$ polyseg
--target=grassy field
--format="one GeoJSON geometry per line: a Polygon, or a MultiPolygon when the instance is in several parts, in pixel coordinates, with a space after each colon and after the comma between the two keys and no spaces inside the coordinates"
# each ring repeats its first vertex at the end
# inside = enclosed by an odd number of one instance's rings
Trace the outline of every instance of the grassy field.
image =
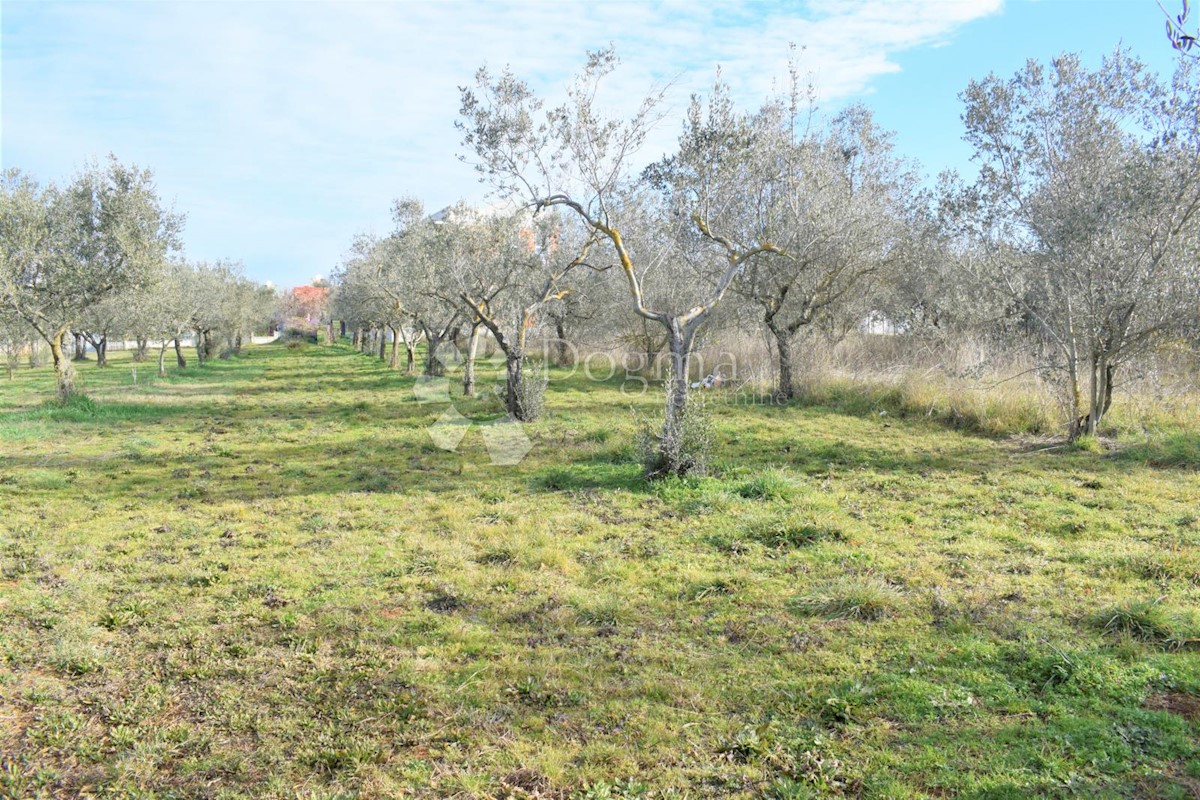
{"type": "MultiPolygon", "coordinates": [[[[447,406],[415,402],[411,380],[348,348],[270,345],[159,381],[135,383],[125,353],[108,370],[80,367],[89,400],[55,408],[48,369],[0,385],[0,797],[539,797],[1200,798],[1200,475],[1193,461],[1155,456],[1196,447],[1194,436],[1109,453],[974,436],[935,423],[811,406],[709,404],[717,438],[715,477],[646,485],[635,462],[631,405],[652,414],[661,398],[622,395],[618,384],[554,375],[545,419],[527,427],[534,448],[517,467],[492,466],[477,427],[454,453],[435,448],[425,429],[447,406]]],[[[458,404],[472,415],[497,410],[495,399],[458,404]]]]}

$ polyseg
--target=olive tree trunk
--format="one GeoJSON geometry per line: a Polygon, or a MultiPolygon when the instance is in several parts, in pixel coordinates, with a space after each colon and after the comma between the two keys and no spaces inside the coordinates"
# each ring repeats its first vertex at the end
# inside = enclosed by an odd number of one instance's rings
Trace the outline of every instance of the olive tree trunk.
{"type": "Polygon", "coordinates": [[[50,347],[53,362],[57,381],[58,395],[61,400],[67,400],[77,393],[74,379],[74,369],[73,365],[66,355],[64,348],[64,341],[67,334],[66,328],[50,336],[48,343],[50,347]]]}
{"type": "Polygon", "coordinates": [[[669,379],[662,440],[665,456],[678,457],[682,443],[683,428],[690,386],[688,373],[695,330],[682,329],[678,324],[673,324],[670,331],[669,348],[671,373],[669,379]]]}
{"type": "Polygon", "coordinates": [[[524,407],[520,384],[522,379],[524,360],[524,352],[522,347],[510,347],[506,352],[506,412],[514,419],[524,421],[528,418],[529,410],[524,407]]]}
{"type": "Polygon", "coordinates": [[[476,393],[476,372],[475,367],[479,341],[483,328],[483,323],[480,321],[472,324],[467,343],[464,366],[463,391],[465,396],[474,397],[476,393]]]}
{"type": "Polygon", "coordinates": [[[795,396],[792,344],[793,334],[784,327],[777,325],[773,319],[768,319],[767,326],[774,338],[779,361],[776,393],[776,398],[782,400],[792,400],[795,396]]]}
{"type": "Polygon", "coordinates": [[[560,366],[566,366],[568,363],[569,349],[569,344],[566,338],[566,333],[564,321],[561,317],[555,318],[556,343],[556,363],[560,366]]]}

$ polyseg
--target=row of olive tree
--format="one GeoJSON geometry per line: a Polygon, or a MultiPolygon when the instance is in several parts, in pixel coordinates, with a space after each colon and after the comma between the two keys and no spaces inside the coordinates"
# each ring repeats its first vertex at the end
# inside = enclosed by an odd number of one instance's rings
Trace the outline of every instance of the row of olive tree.
{"type": "Polygon", "coordinates": [[[509,72],[478,71],[474,87],[463,89],[459,131],[480,175],[498,190],[512,213],[481,213],[462,208],[430,218],[414,200],[396,203],[396,232],[382,240],[359,240],[339,279],[336,312],[379,330],[388,325],[408,347],[410,366],[418,337],[427,341],[426,373],[440,372],[442,343],[469,330],[464,389],[473,391],[473,361],[479,331],[487,330],[508,356],[508,411],[521,419],[518,385],[527,336],[537,326],[551,326],[561,339],[571,319],[609,330],[621,328],[651,351],[666,349],[669,368],[664,424],[658,436],[659,472],[684,473],[694,466],[683,449],[691,356],[713,326],[759,327],[774,344],[778,397],[792,398],[801,332],[841,310],[882,311],[910,338],[935,329],[942,337],[985,332],[1003,348],[1027,350],[1049,376],[1061,376],[1070,436],[1096,432],[1111,402],[1119,370],[1165,342],[1195,340],[1199,314],[1196,247],[1200,230],[1200,116],[1189,63],[1164,84],[1126,53],[1118,52],[1090,71],[1073,55],[1029,66],[1008,81],[991,76],[964,91],[966,137],[981,168],[973,181],[949,173],[927,190],[865,108],[854,105],[827,119],[817,114],[793,71],[790,91],[749,112],[738,109],[722,83],[689,105],[674,152],[652,161],[638,155],[648,133],[662,119],[663,92],[652,90],[629,118],[608,118],[598,106],[601,85],[618,64],[611,49],[593,54],[561,105],[547,109],[525,82],[509,72]]]}
{"type": "Polygon", "coordinates": [[[731,293],[758,308],[762,323],[772,336],[779,359],[778,395],[792,397],[793,343],[799,330],[852,291],[862,290],[905,257],[906,224],[915,185],[911,171],[893,155],[890,136],[878,128],[865,108],[855,105],[821,126],[794,70],[789,93],[770,99],[757,110],[737,110],[727,87],[718,81],[707,97],[692,97],[675,151],[647,165],[636,156],[652,126],[661,121],[662,91],[651,92],[628,119],[609,118],[596,106],[600,85],[618,65],[613,51],[594,52],[562,105],[547,110],[524,81],[507,71],[496,76],[480,69],[473,89],[463,89],[460,129],[483,177],[507,195],[519,197],[535,209],[562,208],[590,233],[587,243],[615,261],[631,307],[639,319],[661,330],[669,355],[668,390],[654,473],[681,474],[698,466],[685,447],[690,364],[699,337],[731,293]]]}
{"type": "Polygon", "coordinates": [[[430,217],[417,200],[405,199],[394,203],[395,230],[385,238],[360,237],[334,276],[336,288],[331,306],[331,316],[352,323],[354,343],[384,359],[391,343],[390,365],[397,367],[399,344],[406,346],[406,371],[413,372],[418,342],[425,341],[424,375],[441,376],[450,362],[463,361],[463,392],[469,396],[476,392],[475,366],[480,340],[486,332],[504,354],[506,365],[505,409],[516,420],[527,420],[534,411],[525,404],[526,360],[529,333],[550,316],[545,310],[578,290],[574,275],[591,267],[585,233],[557,214],[533,215],[509,208],[481,211],[458,205],[430,217]]]}
{"type": "Polygon", "coordinates": [[[463,91],[461,130],[482,174],[501,190],[510,211],[482,213],[459,207],[432,218],[414,200],[396,203],[396,231],[384,240],[359,239],[338,276],[333,313],[356,320],[406,343],[411,364],[415,338],[426,340],[426,373],[440,371],[440,346],[461,328],[468,330],[463,389],[474,391],[473,361],[479,332],[486,329],[507,357],[506,404],[513,417],[524,418],[519,388],[529,332],[541,324],[563,340],[570,319],[598,317],[640,328],[643,340],[662,343],[669,355],[668,395],[659,443],[661,472],[682,473],[694,466],[682,450],[689,389],[689,366],[698,343],[724,305],[755,309],[779,356],[778,395],[793,396],[792,351],[799,331],[858,289],[864,290],[904,260],[915,184],[912,170],[894,155],[890,136],[876,125],[866,109],[856,105],[820,125],[795,79],[790,92],[749,113],[736,110],[726,87],[718,82],[708,99],[695,98],[686,116],[676,152],[649,164],[638,160],[637,150],[658,118],[662,94],[652,94],[629,120],[606,119],[594,105],[598,86],[617,64],[612,51],[594,54],[562,106],[545,111],[527,85],[508,72],[495,76],[480,70],[474,89],[463,91]],[[603,302],[616,286],[624,286],[624,309],[603,302]]]}
{"type": "Polygon", "coordinates": [[[165,373],[165,350],[173,343],[179,367],[187,365],[179,341],[188,334],[195,337],[197,359],[202,363],[216,351],[221,336],[229,350],[239,350],[243,337],[272,314],[275,294],[243,277],[239,263],[189,264],[178,259],[183,218],[161,202],[149,170],[124,165],[112,156],[103,164],[89,164],[64,186],[42,185],[16,169],[6,171],[0,184],[0,339],[11,371],[20,353],[41,340],[49,349],[56,374],[59,396],[65,400],[77,391],[68,338],[75,335],[75,357],[82,357],[83,341],[92,344],[99,367],[107,366],[108,342],[115,338],[136,340],[135,359],[145,360],[151,339],[159,343],[159,372],[165,373]]]}

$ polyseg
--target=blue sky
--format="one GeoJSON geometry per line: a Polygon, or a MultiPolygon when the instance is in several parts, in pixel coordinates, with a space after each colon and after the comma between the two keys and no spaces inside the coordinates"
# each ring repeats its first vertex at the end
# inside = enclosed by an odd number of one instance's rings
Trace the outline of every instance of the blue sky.
{"type": "MultiPolygon", "coordinates": [[[[183,241],[193,259],[240,258],[252,277],[287,287],[330,272],[357,232],[387,232],[391,199],[404,195],[420,196],[431,210],[483,194],[471,168],[457,161],[457,86],[468,83],[478,65],[508,65],[553,100],[590,50],[613,42],[624,64],[607,89],[606,101],[617,111],[631,107],[655,81],[674,80],[668,102],[681,113],[690,94],[711,84],[717,64],[746,108],[756,104],[784,75],[789,41],[806,46],[802,65],[814,73],[823,111],[863,100],[897,136],[898,148],[932,174],[946,168],[969,169],[969,149],[961,140],[959,93],[971,78],[1015,72],[1027,58],[1047,59],[1068,49],[1093,63],[1122,42],[1158,71],[1169,71],[1176,57],[1163,36],[1164,17],[1152,0],[935,0],[694,3],[504,1],[331,3],[311,2],[4,2],[0,7],[0,164],[19,167],[44,180],[66,180],[85,160],[109,153],[154,168],[160,192],[188,215],[183,241]]],[[[670,118],[646,146],[647,162],[670,146],[678,125],[670,118]]]]}

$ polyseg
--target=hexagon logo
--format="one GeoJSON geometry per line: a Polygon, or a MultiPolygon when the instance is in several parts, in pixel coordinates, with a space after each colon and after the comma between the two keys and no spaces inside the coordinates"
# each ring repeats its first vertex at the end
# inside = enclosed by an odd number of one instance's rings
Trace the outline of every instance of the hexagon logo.
{"type": "MultiPolygon", "coordinates": [[[[467,433],[475,426],[479,427],[492,465],[507,466],[518,464],[532,448],[532,443],[525,431],[522,423],[508,415],[492,420],[476,420],[463,414],[450,391],[450,374],[458,372],[465,361],[464,355],[452,341],[439,344],[432,357],[441,364],[443,375],[420,375],[413,387],[415,400],[421,404],[445,404],[449,407],[426,429],[435,446],[447,451],[457,451],[467,433]]],[[[477,357],[476,365],[504,365],[504,359],[496,354],[490,357],[477,357]]],[[[493,391],[501,391],[494,386],[493,391]]]]}

